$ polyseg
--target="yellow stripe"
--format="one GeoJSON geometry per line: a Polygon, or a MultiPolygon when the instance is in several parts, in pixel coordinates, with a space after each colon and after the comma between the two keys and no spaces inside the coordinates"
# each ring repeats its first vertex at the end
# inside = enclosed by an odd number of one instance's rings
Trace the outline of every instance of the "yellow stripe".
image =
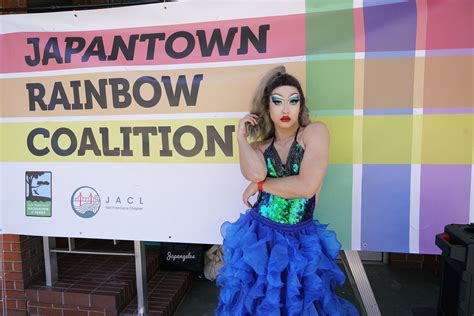
{"type": "Polygon", "coordinates": [[[317,120],[324,122],[328,127],[330,134],[330,153],[329,151],[330,162],[334,164],[352,164],[355,157],[353,157],[353,147],[356,154],[357,147],[353,145],[353,135],[355,135],[353,129],[354,122],[357,122],[358,117],[346,116],[318,116],[317,120]]]}
{"type": "MultiPolygon", "coordinates": [[[[238,163],[238,147],[235,136],[238,119],[232,118],[220,118],[218,119],[191,119],[135,121],[130,120],[101,122],[93,121],[79,122],[17,123],[0,123],[1,147],[1,162],[133,162],[156,163],[238,163]],[[64,156],[53,149],[53,134],[61,128],[68,128],[77,140],[77,145],[72,153],[64,156]],[[130,134],[130,148],[133,152],[133,156],[127,156],[122,151],[120,156],[105,156],[103,138],[109,141],[109,149],[119,148],[124,151],[124,132],[119,131],[121,127],[135,131],[135,135],[130,134]],[[27,143],[28,135],[37,128],[43,128],[49,132],[48,138],[38,134],[33,141],[35,148],[40,149],[49,148],[49,153],[43,156],[36,156],[28,148],[27,143]],[[144,137],[137,130],[144,127],[154,130],[155,135],[149,135],[149,156],[144,155],[144,137]],[[90,137],[86,137],[89,130],[97,144],[97,154],[89,147],[81,157],[79,150],[82,139],[87,144],[91,143],[90,137]],[[196,145],[196,138],[202,138],[202,146],[198,146],[195,153],[187,152],[196,145]],[[166,156],[163,151],[166,147],[163,137],[168,140],[171,156],[166,156]],[[215,140],[213,133],[224,142],[222,147],[215,140]],[[108,137],[102,136],[100,128],[109,133],[108,137]],[[209,151],[214,145],[215,153],[209,151]],[[162,129],[169,128],[169,134],[162,129]]],[[[331,137],[330,154],[330,164],[409,164],[413,163],[432,164],[472,164],[473,148],[473,115],[430,115],[354,116],[317,117],[329,127],[331,137]]],[[[70,141],[68,135],[63,135],[58,138],[58,146],[63,150],[69,147],[70,141]]]]}
{"type": "Polygon", "coordinates": [[[474,143],[473,139],[474,125],[474,115],[470,114],[443,115],[424,115],[422,127],[423,126],[421,163],[426,164],[468,164],[472,163],[472,159],[474,143]]]}
{"type": "MultiPolygon", "coordinates": [[[[80,122],[28,123],[6,123],[0,124],[0,132],[3,136],[2,148],[2,162],[123,162],[164,163],[238,163],[238,148],[234,132],[238,119],[196,119],[194,120],[139,121],[80,122]],[[99,128],[106,128],[109,134],[109,149],[119,148],[122,152],[125,148],[123,137],[124,133],[119,132],[121,127],[136,129],[142,127],[156,128],[156,135],[149,135],[149,156],[144,155],[143,139],[142,134],[130,135],[130,148],[133,152],[133,156],[105,156],[102,138],[99,128]],[[66,128],[71,131],[77,139],[77,148],[69,155],[63,156],[54,151],[52,145],[53,134],[61,128],[66,128]],[[207,141],[209,135],[208,126],[214,128],[225,141],[225,125],[230,129],[231,139],[231,156],[226,156],[219,145],[215,144],[215,154],[206,153],[210,147],[207,141]],[[43,128],[49,131],[49,138],[38,134],[33,141],[36,149],[49,148],[49,153],[43,156],[36,156],[28,148],[27,143],[28,135],[37,128],[43,128]],[[202,146],[196,155],[185,157],[182,152],[193,148],[196,144],[196,139],[191,133],[187,132],[180,137],[176,136],[176,132],[186,126],[191,126],[196,129],[196,135],[201,135],[203,141],[202,146]],[[92,149],[85,150],[83,157],[79,155],[81,139],[85,139],[90,144],[90,138],[84,138],[86,129],[91,130],[101,155],[95,155],[92,149]],[[168,134],[169,147],[172,157],[164,156],[159,151],[165,149],[162,139],[164,134],[168,134]],[[165,128],[169,127],[170,133],[159,133],[158,127],[165,128]],[[182,149],[178,148],[172,141],[175,136],[178,142],[182,149]]],[[[60,149],[66,150],[71,144],[70,137],[64,134],[56,139],[60,149]]]]}

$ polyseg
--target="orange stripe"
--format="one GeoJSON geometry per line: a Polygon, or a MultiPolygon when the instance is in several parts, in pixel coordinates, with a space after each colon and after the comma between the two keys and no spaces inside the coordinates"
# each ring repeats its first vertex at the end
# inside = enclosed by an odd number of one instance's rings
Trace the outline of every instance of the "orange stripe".
{"type": "MultiPolygon", "coordinates": [[[[117,115],[146,114],[193,113],[235,112],[245,112],[249,110],[253,93],[261,77],[270,69],[276,66],[275,64],[219,68],[173,70],[159,71],[136,71],[105,73],[82,74],[27,78],[18,78],[0,79],[0,84],[7,93],[4,93],[1,103],[2,111],[2,117],[32,117],[117,115]],[[52,99],[58,98],[60,92],[53,95],[53,91],[61,91],[57,88],[62,86],[68,101],[71,105],[75,103],[74,90],[71,86],[71,82],[77,82],[81,85],[78,89],[79,97],[76,104],[86,104],[85,80],[90,80],[97,90],[99,90],[99,79],[105,79],[106,109],[101,108],[96,101],[92,102],[92,109],[78,109],[66,110],[61,101],[57,103],[53,110],[47,111],[41,109],[38,102],[30,102],[27,84],[33,84],[38,83],[44,86],[45,95],[42,99],[46,105],[50,104],[52,99]],[[170,104],[163,77],[169,75],[174,92],[179,76],[184,75],[190,91],[193,78],[198,74],[202,74],[195,106],[187,106],[182,93],[179,106],[170,106],[170,104]],[[147,76],[154,78],[161,89],[161,96],[155,105],[147,108],[142,106],[143,102],[133,97],[133,84],[138,86],[137,79],[147,76]],[[131,97],[131,102],[129,106],[124,108],[114,108],[111,78],[124,78],[131,84],[127,92],[131,97]],[[30,111],[30,106],[35,109],[30,111]]],[[[286,65],[288,72],[300,79],[303,86],[305,86],[305,62],[294,62],[286,65]]],[[[148,101],[159,94],[149,84],[144,84],[139,90],[141,98],[148,101]]],[[[40,90],[30,88],[30,93],[34,95],[40,90]]],[[[120,100],[124,100],[123,95],[120,100]]]]}

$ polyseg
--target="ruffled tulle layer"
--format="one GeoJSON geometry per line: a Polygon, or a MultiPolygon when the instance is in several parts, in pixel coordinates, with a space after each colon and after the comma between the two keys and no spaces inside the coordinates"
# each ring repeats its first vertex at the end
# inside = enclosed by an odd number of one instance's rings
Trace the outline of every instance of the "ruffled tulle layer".
{"type": "Polygon", "coordinates": [[[337,296],[334,291],[336,284],[344,284],[345,276],[334,261],[341,247],[334,232],[326,229],[326,225],[322,225],[316,219],[294,225],[280,224],[262,217],[252,209],[245,213],[234,223],[225,223],[222,227],[224,258],[225,265],[221,269],[216,283],[220,287],[219,304],[215,315],[244,315],[328,315],[332,316],[345,315],[360,315],[355,307],[347,301],[337,296]]]}

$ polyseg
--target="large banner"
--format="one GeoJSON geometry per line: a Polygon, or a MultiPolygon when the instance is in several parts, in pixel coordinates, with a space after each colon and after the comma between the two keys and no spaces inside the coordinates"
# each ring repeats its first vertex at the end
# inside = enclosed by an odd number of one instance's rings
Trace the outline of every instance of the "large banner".
{"type": "Polygon", "coordinates": [[[192,1],[136,6],[114,9],[0,16],[1,158],[1,226],[3,233],[52,236],[206,243],[221,243],[220,226],[225,220],[234,221],[245,208],[240,197],[247,183],[240,174],[235,134],[237,121],[248,111],[253,92],[265,71],[282,64],[304,84],[312,119],[325,122],[331,133],[330,163],[314,217],[329,225],[346,249],[422,253],[438,253],[433,240],[446,224],[474,221],[473,70],[474,40],[472,27],[473,1],[321,1],[286,0],[282,1],[192,1]]]}

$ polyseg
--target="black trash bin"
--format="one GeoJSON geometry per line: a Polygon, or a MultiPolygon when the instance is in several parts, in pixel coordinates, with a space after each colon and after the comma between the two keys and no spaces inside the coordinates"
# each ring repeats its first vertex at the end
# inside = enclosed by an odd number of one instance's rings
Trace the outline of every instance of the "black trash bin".
{"type": "Polygon", "coordinates": [[[438,308],[438,316],[470,316],[474,315],[474,228],[474,223],[470,224],[453,224],[445,226],[444,233],[436,235],[436,244],[442,251],[441,281],[438,308]]]}

